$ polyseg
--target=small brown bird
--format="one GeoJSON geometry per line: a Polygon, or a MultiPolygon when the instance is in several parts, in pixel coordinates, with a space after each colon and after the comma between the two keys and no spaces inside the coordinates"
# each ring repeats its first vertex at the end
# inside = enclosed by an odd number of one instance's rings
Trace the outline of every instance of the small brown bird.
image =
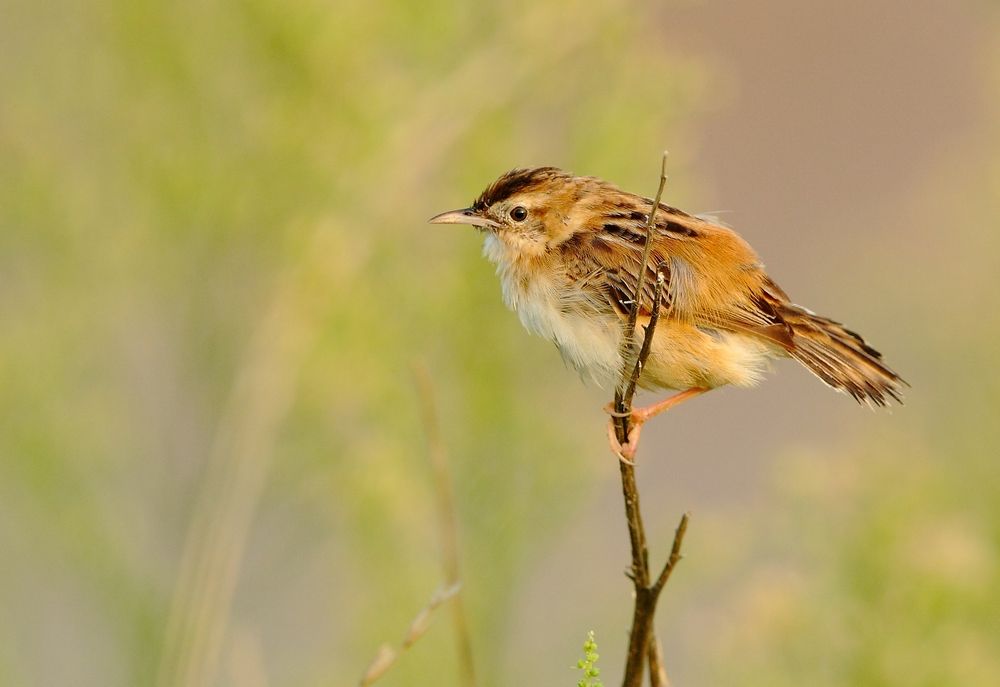
{"type": "MultiPolygon", "coordinates": [[[[655,215],[643,292],[640,297],[639,328],[649,322],[658,269],[665,277],[660,315],[649,356],[638,383],[643,387],[682,390],[679,394],[632,414],[635,426],[683,400],[723,385],[751,386],[759,382],[773,359],[791,356],[829,386],[873,407],[887,405],[890,398],[900,402],[903,380],[881,361],[881,355],[857,334],[794,303],[768,275],[755,251],[735,232],[715,222],[660,204],[655,215]]],[[[485,233],[484,255],[497,266],[505,301],[529,331],[553,341],[566,361],[600,385],[613,386],[619,383],[624,363],[623,322],[632,307],[653,200],[628,193],[599,178],[574,176],[554,167],[512,170],[498,178],[468,208],[442,213],[428,220],[432,223],[472,225],[485,233]]]]}

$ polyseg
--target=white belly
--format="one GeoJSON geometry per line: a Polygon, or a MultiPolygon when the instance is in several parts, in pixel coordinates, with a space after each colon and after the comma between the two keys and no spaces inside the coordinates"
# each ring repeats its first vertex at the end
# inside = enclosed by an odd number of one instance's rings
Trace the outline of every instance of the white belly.
{"type": "MultiPolygon", "coordinates": [[[[516,312],[526,329],[555,343],[565,361],[578,370],[583,377],[607,388],[612,388],[619,382],[621,371],[620,347],[622,332],[622,321],[606,302],[598,303],[590,301],[585,293],[568,285],[565,277],[558,271],[520,262],[498,238],[488,234],[483,253],[497,265],[505,303],[516,312]]],[[[769,360],[782,354],[775,347],[759,339],[735,332],[702,328],[690,323],[661,318],[656,330],[652,352],[639,383],[646,388],[684,389],[694,387],[712,388],[727,384],[750,386],[756,383],[769,366],[769,360]]],[[[644,322],[640,322],[637,331],[641,333],[644,322]]]]}
{"type": "Polygon", "coordinates": [[[532,278],[504,259],[503,248],[495,237],[488,235],[483,254],[497,264],[505,303],[518,314],[519,318],[526,329],[555,343],[565,361],[578,370],[582,376],[608,388],[615,386],[620,373],[620,355],[621,325],[618,317],[600,310],[600,305],[588,302],[584,294],[559,284],[563,276],[555,273],[548,278],[538,276],[538,270],[532,270],[532,278]]]}
{"type": "Polygon", "coordinates": [[[592,312],[566,311],[559,299],[551,293],[541,293],[544,287],[532,293],[523,293],[507,303],[517,312],[523,325],[531,332],[554,342],[565,361],[573,366],[584,376],[602,386],[609,387],[614,385],[620,374],[620,324],[616,317],[614,322],[592,312]]]}

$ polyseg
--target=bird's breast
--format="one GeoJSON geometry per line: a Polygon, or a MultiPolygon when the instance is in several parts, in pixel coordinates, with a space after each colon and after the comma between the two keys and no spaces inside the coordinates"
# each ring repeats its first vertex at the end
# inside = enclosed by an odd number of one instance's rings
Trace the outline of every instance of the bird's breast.
{"type": "Polygon", "coordinates": [[[621,331],[620,320],[607,305],[573,283],[561,270],[512,256],[501,240],[490,234],[484,247],[484,255],[497,265],[497,273],[500,278],[504,302],[517,314],[524,327],[530,332],[554,342],[563,358],[584,376],[603,386],[614,386],[619,375],[621,331]]]}

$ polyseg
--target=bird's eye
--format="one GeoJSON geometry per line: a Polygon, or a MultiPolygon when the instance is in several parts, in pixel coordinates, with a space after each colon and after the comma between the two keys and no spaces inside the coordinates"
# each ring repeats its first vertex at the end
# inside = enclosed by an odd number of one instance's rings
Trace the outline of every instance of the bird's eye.
{"type": "Polygon", "coordinates": [[[523,222],[527,217],[528,213],[527,209],[522,206],[516,206],[511,210],[510,215],[513,220],[517,222],[523,222]]]}

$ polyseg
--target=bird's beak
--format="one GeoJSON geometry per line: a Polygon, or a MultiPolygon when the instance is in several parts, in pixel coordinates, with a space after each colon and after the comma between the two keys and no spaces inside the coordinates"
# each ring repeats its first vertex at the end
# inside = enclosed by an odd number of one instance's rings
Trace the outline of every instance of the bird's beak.
{"type": "Polygon", "coordinates": [[[436,215],[428,220],[429,223],[442,224],[462,224],[485,228],[492,228],[497,229],[502,228],[500,224],[490,219],[484,217],[475,212],[472,208],[466,208],[446,212],[436,215]]]}

